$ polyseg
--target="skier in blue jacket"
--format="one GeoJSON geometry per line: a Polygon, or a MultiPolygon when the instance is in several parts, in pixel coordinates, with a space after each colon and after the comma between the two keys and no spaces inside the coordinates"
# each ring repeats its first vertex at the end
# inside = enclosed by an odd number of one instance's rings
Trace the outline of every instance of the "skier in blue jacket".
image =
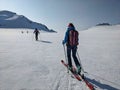
{"type": "Polygon", "coordinates": [[[80,74],[81,70],[81,68],[80,64],[76,55],[78,42],[78,33],[75,28],[73,24],[71,23],[69,23],[67,30],[65,34],[65,35],[64,39],[62,43],[64,45],[65,43],[67,47],[67,51],[68,63],[68,67],[71,71],[72,69],[72,65],[71,54],[71,50],[72,52],[72,56],[76,65],[78,74],[80,74]]]}

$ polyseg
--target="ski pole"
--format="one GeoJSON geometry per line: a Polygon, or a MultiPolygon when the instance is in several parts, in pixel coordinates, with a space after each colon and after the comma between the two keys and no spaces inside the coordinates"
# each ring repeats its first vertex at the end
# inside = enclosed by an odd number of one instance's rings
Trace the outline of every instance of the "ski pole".
{"type": "MultiPolygon", "coordinates": [[[[66,53],[65,45],[63,43],[64,52],[66,63],[68,63],[68,61],[66,53]]],[[[67,71],[69,74],[69,69],[67,67],[67,71]]]]}
{"type": "Polygon", "coordinates": [[[80,57],[78,53],[78,50],[77,52],[78,60],[79,60],[81,67],[81,68],[84,73],[88,73],[85,71],[84,71],[81,61],[80,57]]]}

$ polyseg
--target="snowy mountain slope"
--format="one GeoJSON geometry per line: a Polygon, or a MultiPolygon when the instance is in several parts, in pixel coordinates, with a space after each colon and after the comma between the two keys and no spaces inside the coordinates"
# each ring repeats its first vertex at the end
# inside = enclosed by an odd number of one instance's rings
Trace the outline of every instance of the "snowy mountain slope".
{"type": "Polygon", "coordinates": [[[50,30],[47,28],[48,27],[44,25],[39,23],[34,22],[30,20],[29,19],[22,15],[18,15],[15,13],[8,11],[0,11],[0,28],[27,28],[31,29],[38,28],[38,29],[46,31],[53,32],[53,30],[50,30]]]}
{"type": "MultiPolygon", "coordinates": [[[[63,59],[65,60],[64,55],[64,50],[62,45],[61,42],[64,36],[65,31],[63,31],[56,33],[49,33],[41,32],[39,36],[39,41],[36,42],[34,39],[34,35],[32,30],[27,30],[29,31],[28,35],[27,33],[21,33],[20,30],[13,30],[9,29],[3,30],[1,28],[0,33],[0,90],[88,90],[84,83],[80,82],[75,79],[71,77],[71,74],[68,74],[66,68],[61,64],[60,60],[63,59]]],[[[80,44],[78,48],[78,52],[80,56],[81,61],[84,68],[88,73],[89,74],[85,74],[87,78],[90,82],[94,84],[96,90],[120,90],[120,65],[119,67],[120,61],[120,54],[119,56],[120,50],[120,26],[118,25],[119,26],[101,27],[94,27],[88,30],[78,32],[80,33],[80,44]]]]}

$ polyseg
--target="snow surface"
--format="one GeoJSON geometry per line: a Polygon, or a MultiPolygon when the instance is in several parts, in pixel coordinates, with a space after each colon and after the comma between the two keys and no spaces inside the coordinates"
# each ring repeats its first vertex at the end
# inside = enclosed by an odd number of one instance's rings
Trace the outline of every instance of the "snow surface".
{"type": "MultiPolygon", "coordinates": [[[[71,77],[71,73],[67,74],[67,69],[60,63],[61,59],[65,60],[63,47],[61,43],[64,37],[64,35],[65,31],[61,31],[57,33],[51,33],[41,32],[39,36],[39,41],[35,41],[34,38],[33,30],[15,29],[0,29],[0,90],[89,90],[83,82],[78,81],[74,78],[71,77]],[[25,31],[22,35],[21,31],[25,31]],[[26,32],[28,31],[29,33],[26,32]]],[[[88,72],[85,75],[90,82],[95,86],[96,90],[120,90],[120,36],[120,25],[115,25],[117,26],[103,26],[105,27],[100,26],[91,28],[88,30],[83,31],[79,31],[80,35],[80,44],[78,47],[78,51],[84,70],[88,72]]]]}

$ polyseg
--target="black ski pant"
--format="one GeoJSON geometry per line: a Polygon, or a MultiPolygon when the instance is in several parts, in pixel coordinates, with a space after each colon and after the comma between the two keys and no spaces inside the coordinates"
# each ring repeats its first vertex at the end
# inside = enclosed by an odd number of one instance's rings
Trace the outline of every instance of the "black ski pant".
{"type": "Polygon", "coordinates": [[[72,50],[72,56],[74,60],[75,64],[77,67],[81,65],[80,64],[76,55],[77,50],[77,46],[67,46],[67,51],[68,63],[69,67],[72,67],[72,64],[71,53],[72,50]]]}
{"type": "Polygon", "coordinates": [[[35,34],[35,38],[37,42],[38,39],[38,34],[35,34]]]}

